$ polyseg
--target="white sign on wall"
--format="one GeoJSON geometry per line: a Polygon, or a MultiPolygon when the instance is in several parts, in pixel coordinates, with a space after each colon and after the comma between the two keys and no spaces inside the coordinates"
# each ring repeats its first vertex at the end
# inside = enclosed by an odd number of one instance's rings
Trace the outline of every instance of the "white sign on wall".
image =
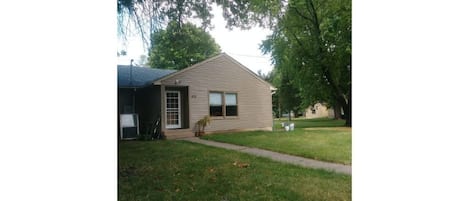
{"type": "Polygon", "coordinates": [[[138,137],[139,133],[139,123],[138,114],[121,114],[120,117],[120,129],[121,139],[134,139],[138,137]]]}
{"type": "Polygon", "coordinates": [[[121,127],[136,127],[134,121],[135,121],[134,119],[134,115],[132,114],[121,114],[121,119],[120,117],[121,123],[121,127]]]}

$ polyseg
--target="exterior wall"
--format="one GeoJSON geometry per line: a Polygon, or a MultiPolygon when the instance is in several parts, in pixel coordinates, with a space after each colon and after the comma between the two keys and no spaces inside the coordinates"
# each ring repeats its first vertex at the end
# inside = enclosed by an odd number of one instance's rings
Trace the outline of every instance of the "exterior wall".
{"type": "Polygon", "coordinates": [[[139,116],[140,128],[140,133],[143,133],[147,131],[149,126],[151,125],[156,118],[160,116],[161,107],[160,106],[161,97],[160,94],[160,86],[145,87],[147,88],[138,89],[136,93],[136,109],[139,116]]]}
{"type": "MultiPolygon", "coordinates": [[[[133,88],[118,88],[118,114],[133,113],[138,113],[140,133],[143,133],[147,131],[148,127],[160,114],[161,109],[160,86],[150,86],[152,87],[139,88],[134,90],[133,88]],[[135,101],[135,106],[133,105],[135,101]]],[[[118,128],[120,128],[120,121],[118,115],[118,128]]]]}
{"type": "Polygon", "coordinates": [[[121,138],[120,121],[120,114],[129,113],[133,112],[133,107],[131,107],[133,99],[132,97],[133,95],[133,89],[123,89],[119,88],[118,91],[118,109],[117,124],[118,136],[119,140],[121,138]]]}
{"type": "Polygon", "coordinates": [[[133,96],[134,92],[133,89],[127,88],[119,88],[118,91],[118,114],[131,113],[135,112],[134,111],[133,104],[133,96]]]}
{"type": "Polygon", "coordinates": [[[332,108],[329,109],[325,106],[320,103],[317,103],[313,106],[317,109],[316,110],[315,114],[312,113],[312,106],[311,106],[306,109],[304,114],[305,118],[325,118],[323,117],[333,118],[334,116],[334,112],[332,108]]]}
{"type": "Polygon", "coordinates": [[[270,86],[257,78],[235,62],[225,56],[221,56],[208,61],[196,67],[192,68],[161,81],[161,85],[166,86],[161,88],[163,93],[165,88],[171,86],[188,86],[189,116],[189,128],[193,130],[196,122],[200,119],[209,114],[209,91],[233,92],[237,92],[238,108],[238,117],[213,117],[210,125],[206,127],[206,132],[247,129],[271,129],[273,121],[272,116],[272,103],[270,86]]]}

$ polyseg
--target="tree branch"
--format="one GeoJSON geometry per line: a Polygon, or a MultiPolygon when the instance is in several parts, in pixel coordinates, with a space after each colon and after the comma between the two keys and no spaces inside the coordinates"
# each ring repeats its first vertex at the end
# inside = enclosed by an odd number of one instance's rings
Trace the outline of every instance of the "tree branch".
{"type": "Polygon", "coordinates": [[[145,36],[145,32],[143,27],[141,23],[141,20],[138,15],[135,9],[133,10],[135,17],[136,21],[135,19],[137,25],[140,30],[140,32],[142,39],[144,43],[144,46],[145,44],[147,48],[148,46],[148,41],[145,36]]]}
{"type": "Polygon", "coordinates": [[[313,21],[313,19],[309,18],[305,15],[304,15],[299,11],[297,7],[293,7],[292,5],[291,9],[292,7],[294,11],[301,17],[307,20],[313,22],[311,23],[315,23],[313,21]]]}

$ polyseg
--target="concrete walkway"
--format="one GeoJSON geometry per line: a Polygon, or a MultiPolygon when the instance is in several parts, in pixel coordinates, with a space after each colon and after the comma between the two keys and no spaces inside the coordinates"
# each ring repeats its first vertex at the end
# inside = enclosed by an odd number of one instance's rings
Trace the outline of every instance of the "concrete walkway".
{"type": "Polygon", "coordinates": [[[317,168],[324,169],[346,174],[351,175],[351,166],[340,164],[326,162],[295,156],[280,153],[261,149],[242,146],[225,143],[211,141],[207,140],[203,140],[195,137],[191,137],[189,138],[183,138],[179,140],[181,140],[217,147],[246,153],[258,156],[269,158],[273,160],[288,163],[310,168],[317,168]]]}

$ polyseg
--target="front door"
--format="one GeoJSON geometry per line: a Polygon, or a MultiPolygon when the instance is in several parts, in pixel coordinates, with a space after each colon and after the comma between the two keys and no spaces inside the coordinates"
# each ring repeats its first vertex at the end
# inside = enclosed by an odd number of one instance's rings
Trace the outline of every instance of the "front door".
{"type": "Polygon", "coordinates": [[[180,96],[180,92],[178,91],[166,91],[166,128],[181,128],[181,111],[180,96]]]}

